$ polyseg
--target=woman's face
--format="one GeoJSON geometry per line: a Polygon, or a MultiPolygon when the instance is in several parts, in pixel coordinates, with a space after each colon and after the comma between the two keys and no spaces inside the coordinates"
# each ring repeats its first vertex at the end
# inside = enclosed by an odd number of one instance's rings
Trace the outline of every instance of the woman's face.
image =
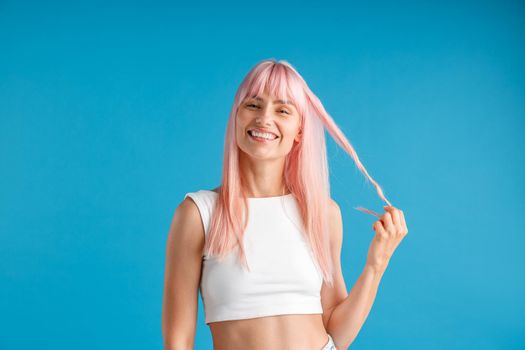
{"type": "Polygon", "coordinates": [[[294,142],[299,142],[301,136],[300,131],[300,117],[296,108],[291,102],[275,100],[266,94],[256,97],[249,97],[240,104],[237,115],[236,126],[236,134],[238,147],[245,153],[252,157],[260,160],[265,159],[274,159],[284,157],[290,152],[294,142]]]}

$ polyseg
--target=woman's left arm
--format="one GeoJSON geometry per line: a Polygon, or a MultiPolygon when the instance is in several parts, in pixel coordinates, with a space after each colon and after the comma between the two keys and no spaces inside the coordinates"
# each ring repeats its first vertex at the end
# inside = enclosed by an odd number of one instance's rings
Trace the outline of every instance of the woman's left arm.
{"type": "Polygon", "coordinates": [[[338,350],[347,349],[357,336],[370,312],[376,296],[379,284],[393,253],[401,241],[408,233],[403,211],[392,206],[384,207],[385,213],[372,226],[376,234],[369,248],[367,259],[364,269],[347,297],[334,308],[328,322],[327,331],[331,335],[338,350]]]}

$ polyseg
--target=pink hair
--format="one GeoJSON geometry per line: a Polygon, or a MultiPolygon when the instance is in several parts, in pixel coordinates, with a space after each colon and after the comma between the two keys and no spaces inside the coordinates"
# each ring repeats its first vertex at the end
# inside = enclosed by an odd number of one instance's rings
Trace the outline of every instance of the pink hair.
{"type": "MultiPolygon", "coordinates": [[[[358,167],[375,186],[379,195],[387,204],[392,205],[385,197],[381,188],[368,174],[350,143],[298,72],[285,60],[268,59],[260,62],[253,67],[244,78],[236,93],[228,121],[224,146],[223,177],[204,248],[204,254],[218,256],[221,260],[236,243],[239,247],[239,257],[243,266],[249,269],[243,245],[244,232],[248,221],[248,202],[244,193],[243,183],[239,169],[239,153],[235,132],[237,111],[244,99],[267,91],[271,97],[293,101],[299,113],[303,132],[299,143],[294,143],[291,150],[285,159],[284,182],[297,201],[303,221],[305,238],[310,245],[316,261],[322,272],[323,280],[332,285],[334,268],[330,250],[328,227],[328,212],[330,197],[329,175],[324,132],[325,127],[335,140],[354,160],[358,167]]],[[[381,215],[361,207],[355,209],[378,216],[381,215]]]]}

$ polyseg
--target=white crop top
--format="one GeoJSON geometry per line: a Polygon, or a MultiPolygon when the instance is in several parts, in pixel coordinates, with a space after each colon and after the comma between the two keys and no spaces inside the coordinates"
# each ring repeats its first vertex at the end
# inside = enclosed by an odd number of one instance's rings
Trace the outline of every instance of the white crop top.
{"type": "MultiPolygon", "coordinates": [[[[235,247],[220,263],[216,257],[203,256],[200,289],[203,302],[206,324],[217,321],[234,320],[286,314],[323,314],[320,293],[323,281],[320,270],[313,257],[311,248],[301,233],[302,228],[299,209],[295,197],[291,193],[283,196],[252,198],[248,198],[249,210],[249,220],[245,234],[244,245],[250,271],[243,269],[238,258],[238,247],[235,247]]],[[[198,207],[201,215],[206,238],[208,234],[213,208],[219,193],[207,190],[187,193],[184,198],[191,197],[198,207]]]]}

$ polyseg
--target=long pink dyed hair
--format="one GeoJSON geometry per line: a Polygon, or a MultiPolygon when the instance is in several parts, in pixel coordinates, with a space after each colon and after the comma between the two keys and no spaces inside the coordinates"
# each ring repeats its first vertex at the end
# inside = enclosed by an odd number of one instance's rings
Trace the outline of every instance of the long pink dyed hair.
{"type": "MultiPolygon", "coordinates": [[[[285,60],[268,59],[260,62],[253,67],[244,78],[235,95],[233,106],[228,120],[224,148],[223,176],[203,252],[208,256],[212,255],[222,259],[236,244],[239,248],[239,256],[242,266],[250,270],[246,258],[243,242],[244,233],[248,222],[248,202],[245,196],[239,165],[239,150],[236,138],[236,116],[239,107],[247,97],[259,95],[266,90],[270,97],[293,101],[300,115],[303,133],[300,142],[294,144],[285,159],[284,182],[297,201],[303,221],[305,238],[309,244],[326,283],[333,285],[334,264],[330,252],[328,225],[328,212],[330,197],[329,175],[324,132],[324,127],[335,140],[354,160],[358,167],[375,186],[379,195],[387,204],[392,205],[385,197],[381,188],[370,176],[360,161],[351,144],[324,108],[321,102],[309,88],[299,73],[285,60]]],[[[359,207],[355,209],[380,217],[378,213],[359,207]]]]}

